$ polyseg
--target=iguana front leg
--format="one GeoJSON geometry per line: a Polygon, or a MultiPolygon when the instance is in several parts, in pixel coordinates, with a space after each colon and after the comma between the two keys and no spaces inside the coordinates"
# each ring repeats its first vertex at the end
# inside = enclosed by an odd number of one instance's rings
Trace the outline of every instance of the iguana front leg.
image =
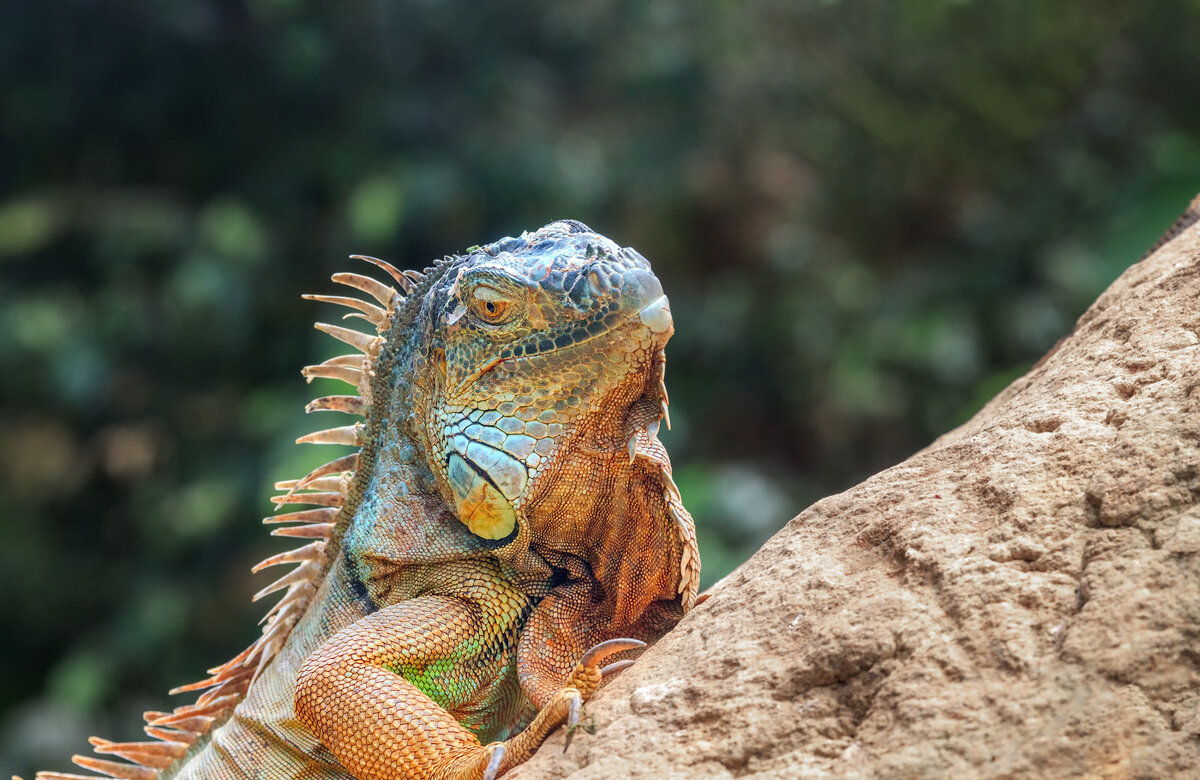
{"type": "MultiPolygon", "coordinates": [[[[603,675],[599,665],[614,653],[642,646],[637,640],[612,640],[584,654],[575,669],[542,706],[528,727],[510,740],[483,745],[451,712],[478,699],[489,675],[472,676],[471,671],[488,669],[502,680],[515,650],[512,630],[524,613],[520,593],[498,582],[490,583],[489,598],[482,601],[444,595],[427,595],[405,601],[370,614],[333,636],[301,665],[296,688],[296,715],[356,778],[363,780],[394,780],[400,778],[491,779],[526,760],[558,725],[577,723],[581,704],[596,690],[603,675]],[[439,680],[449,693],[440,704],[400,673],[406,670],[424,670],[441,665],[439,680]]],[[[520,696],[515,685],[501,696],[520,696]]]]}
{"type": "Polygon", "coordinates": [[[360,780],[394,780],[398,778],[482,778],[499,743],[486,746],[454,717],[468,719],[475,710],[519,709],[524,701],[512,671],[516,635],[529,610],[528,598],[494,573],[455,565],[453,594],[428,593],[378,610],[338,632],[306,659],[299,672],[294,700],[297,718],[360,780]]]}

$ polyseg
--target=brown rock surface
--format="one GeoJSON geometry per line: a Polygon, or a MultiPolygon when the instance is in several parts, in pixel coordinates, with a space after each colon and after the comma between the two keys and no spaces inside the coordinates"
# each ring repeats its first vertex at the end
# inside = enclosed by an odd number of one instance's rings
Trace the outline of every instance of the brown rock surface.
{"type": "Polygon", "coordinates": [[[1072,335],[968,422],[913,457],[844,493],[821,500],[792,521],[749,561],[712,589],[712,597],[594,699],[586,709],[596,733],[579,733],[565,755],[559,733],[524,767],[510,775],[516,780],[631,777],[1118,778],[1200,777],[1200,224],[1127,271],[1080,319],[1072,335]]]}

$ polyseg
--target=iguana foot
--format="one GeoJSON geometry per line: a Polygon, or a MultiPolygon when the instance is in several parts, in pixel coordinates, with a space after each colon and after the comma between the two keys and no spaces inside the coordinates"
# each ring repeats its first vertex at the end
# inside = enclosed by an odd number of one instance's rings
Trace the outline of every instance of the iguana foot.
{"type": "Polygon", "coordinates": [[[580,660],[568,681],[568,686],[578,691],[579,695],[570,700],[567,718],[565,723],[566,731],[563,753],[569,748],[579,721],[583,701],[594,693],[605,678],[633,664],[633,659],[622,659],[602,667],[601,664],[610,657],[619,653],[646,647],[645,642],[630,638],[616,638],[599,643],[586,652],[580,660]]]}
{"type": "MultiPolygon", "coordinates": [[[[542,743],[548,735],[562,724],[567,728],[566,746],[569,746],[575,728],[579,725],[582,706],[598,688],[605,677],[627,667],[634,662],[630,659],[620,660],[606,666],[601,666],[607,659],[619,653],[646,647],[645,641],[629,638],[618,638],[601,642],[585,652],[564,684],[542,708],[529,726],[521,733],[504,743],[504,755],[497,763],[497,769],[502,773],[526,761],[542,743]]],[[[486,774],[487,780],[493,780],[498,775],[486,774]]]]}
{"type": "Polygon", "coordinates": [[[619,660],[607,666],[601,667],[605,660],[618,653],[646,647],[646,643],[640,640],[629,638],[615,638],[599,643],[584,653],[566,683],[566,687],[574,688],[580,692],[585,700],[597,689],[606,674],[612,674],[632,664],[632,659],[619,660]]]}

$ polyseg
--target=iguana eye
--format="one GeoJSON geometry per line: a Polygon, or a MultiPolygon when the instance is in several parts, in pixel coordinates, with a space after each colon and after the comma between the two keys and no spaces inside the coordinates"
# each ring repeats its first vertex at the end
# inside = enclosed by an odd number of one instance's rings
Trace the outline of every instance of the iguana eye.
{"type": "Polygon", "coordinates": [[[487,286],[479,286],[473,290],[471,294],[470,307],[473,313],[486,323],[496,324],[504,321],[512,308],[511,303],[497,289],[487,286]]]}

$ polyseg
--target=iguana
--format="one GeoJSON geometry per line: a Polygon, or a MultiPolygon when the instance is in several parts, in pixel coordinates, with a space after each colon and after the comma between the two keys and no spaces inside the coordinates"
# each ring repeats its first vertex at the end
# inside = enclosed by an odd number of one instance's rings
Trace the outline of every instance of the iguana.
{"type": "MultiPolygon", "coordinates": [[[[290,563],[295,568],[254,595],[256,600],[283,590],[257,642],[202,680],[172,692],[204,691],[194,704],[145,715],[150,742],[90,741],[101,758],[76,755],[75,763],[104,775],[131,780],[179,779],[492,778],[523,762],[558,725],[576,726],[581,706],[609,674],[632,662],[628,656],[672,627],[696,601],[700,565],[693,525],[672,479],[668,455],[656,436],[661,421],[668,422],[664,346],[674,331],[668,301],[646,258],[569,219],[443,259],[422,272],[400,271],[384,261],[355,255],[388,273],[396,287],[350,272],[331,278],[374,299],[319,295],[306,298],[346,306],[376,328],[374,334],[319,322],[316,327],[358,350],[303,369],[304,377],[342,379],[358,393],[317,398],[306,408],[362,415],[364,421],[307,435],[297,441],[358,447],[297,480],[277,483],[276,507],[315,506],[265,518],[303,545],[264,560],[254,570],[290,563]]],[[[82,776],[40,771],[41,780],[82,776]]]]}

